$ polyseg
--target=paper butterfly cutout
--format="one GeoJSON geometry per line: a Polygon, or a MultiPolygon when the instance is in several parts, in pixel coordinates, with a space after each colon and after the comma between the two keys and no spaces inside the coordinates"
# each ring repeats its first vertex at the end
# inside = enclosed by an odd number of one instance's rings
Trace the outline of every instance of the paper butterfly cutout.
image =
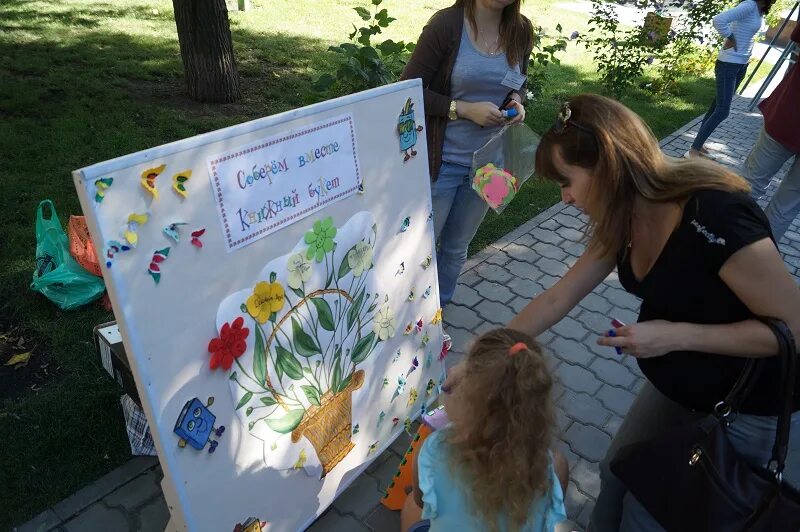
{"type": "Polygon", "coordinates": [[[396,390],[396,395],[400,395],[404,393],[406,382],[405,376],[401,374],[401,375],[398,376],[398,384],[396,390]]]}
{"type": "Polygon", "coordinates": [[[397,426],[398,422],[399,424],[399,419],[398,417],[394,417],[393,416],[392,421],[393,426],[397,426]]]}
{"type": "Polygon", "coordinates": [[[386,388],[384,387],[388,386],[389,382],[388,378],[384,378],[383,381],[382,388],[386,388]]]}
{"type": "Polygon", "coordinates": [[[161,274],[161,269],[159,265],[166,260],[169,254],[170,248],[168,247],[160,250],[154,251],[150,264],[148,268],[148,272],[154,280],[157,285],[160,282],[161,274]]]}
{"type": "Polygon", "coordinates": [[[116,254],[128,251],[132,248],[115,240],[110,240],[107,244],[105,251],[106,259],[106,267],[111,268],[114,259],[116,254]]]}
{"type": "Polygon", "coordinates": [[[429,337],[427,333],[427,331],[423,336],[421,340],[421,344],[423,348],[426,346],[429,341],[429,337]]]}
{"type": "Polygon", "coordinates": [[[368,455],[375,453],[379,444],[379,441],[376,441],[370,445],[368,451],[368,455]]]}
{"type": "Polygon", "coordinates": [[[192,170],[188,170],[175,174],[172,178],[172,186],[173,190],[183,198],[187,198],[186,182],[190,179],[192,174],[192,170]]]}
{"type": "Polygon", "coordinates": [[[422,261],[421,266],[425,271],[432,263],[432,259],[431,255],[428,255],[425,260],[422,261]]]}
{"type": "Polygon", "coordinates": [[[433,210],[432,209],[429,213],[427,220],[428,222],[432,221],[434,214],[433,210]]]}
{"type": "Polygon", "coordinates": [[[451,347],[452,343],[445,340],[444,342],[443,340],[441,351],[439,357],[439,361],[444,360],[444,359],[447,355],[451,347]]]}
{"type": "Polygon", "coordinates": [[[442,319],[442,308],[439,308],[436,312],[434,316],[431,321],[431,324],[434,325],[441,323],[442,319]]]}
{"type": "Polygon", "coordinates": [[[140,226],[146,224],[150,218],[146,213],[142,214],[133,213],[128,217],[126,226],[123,230],[123,235],[126,241],[134,248],[138,245],[138,230],[140,226]]]}
{"type": "Polygon", "coordinates": [[[381,411],[379,414],[378,419],[377,426],[380,427],[386,415],[384,411],[381,411]]]}
{"type": "Polygon", "coordinates": [[[107,189],[111,186],[113,182],[113,178],[101,178],[94,181],[95,189],[95,201],[100,204],[104,198],[106,189],[107,189]]]}
{"type": "Polygon", "coordinates": [[[404,262],[401,262],[395,275],[398,276],[403,274],[405,270],[405,267],[404,262]]]}
{"type": "Polygon", "coordinates": [[[167,165],[163,164],[160,166],[144,170],[141,175],[141,186],[157,200],[159,197],[158,191],[155,185],[155,179],[162,173],[166,166],[167,165]]]}
{"type": "Polygon", "coordinates": [[[415,295],[413,290],[412,289],[409,293],[408,298],[407,296],[407,301],[412,301],[415,299],[415,295]]]}
{"type": "Polygon", "coordinates": [[[411,387],[408,400],[407,403],[407,407],[413,405],[416,401],[418,397],[418,392],[416,388],[415,387],[411,387]]]}
{"type": "Polygon", "coordinates": [[[401,353],[400,349],[398,349],[395,355],[392,360],[393,363],[397,361],[400,358],[401,354],[401,353]]]}
{"type": "Polygon", "coordinates": [[[410,436],[411,434],[412,426],[412,422],[410,418],[406,417],[404,421],[404,429],[410,436]]]}
{"type": "Polygon", "coordinates": [[[436,385],[434,380],[433,379],[429,379],[429,380],[426,387],[426,393],[429,397],[431,395],[436,385]]]}
{"type": "Polygon", "coordinates": [[[200,238],[205,232],[205,228],[204,228],[191,232],[191,244],[199,248],[203,248],[203,244],[200,238]]]}
{"type": "Polygon", "coordinates": [[[404,232],[407,231],[410,226],[410,217],[405,217],[401,224],[400,232],[404,232]]]}
{"type": "Polygon", "coordinates": [[[430,353],[428,353],[426,357],[425,366],[426,368],[430,368],[430,367],[432,363],[432,354],[430,353]]]}
{"type": "Polygon", "coordinates": [[[353,430],[352,431],[354,435],[359,433],[360,427],[359,429],[359,424],[357,424],[353,426],[353,430]]]}
{"type": "Polygon", "coordinates": [[[416,323],[415,328],[415,333],[418,333],[422,331],[424,324],[424,323],[421,317],[416,323]]]}
{"type": "Polygon", "coordinates": [[[428,286],[422,296],[423,299],[426,299],[430,296],[431,292],[431,286],[428,286]]]}
{"type": "Polygon", "coordinates": [[[409,335],[414,329],[413,323],[409,322],[404,331],[404,335],[409,335]]]}
{"type": "Polygon", "coordinates": [[[163,228],[163,233],[168,237],[176,242],[179,242],[179,232],[178,230],[179,226],[188,225],[183,222],[175,222],[163,228]]]}

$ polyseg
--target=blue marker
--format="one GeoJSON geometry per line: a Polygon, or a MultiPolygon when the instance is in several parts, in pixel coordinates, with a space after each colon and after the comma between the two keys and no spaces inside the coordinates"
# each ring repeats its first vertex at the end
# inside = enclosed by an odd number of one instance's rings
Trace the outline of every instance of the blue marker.
{"type": "MultiPolygon", "coordinates": [[[[615,337],[617,336],[615,331],[614,329],[610,329],[608,332],[608,336],[611,337],[615,337]]],[[[620,347],[614,347],[615,350],[618,355],[622,355],[622,351],[620,347]]]]}
{"type": "Polygon", "coordinates": [[[501,110],[501,115],[502,113],[503,118],[507,119],[512,118],[518,115],[519,114],[516,108],[512,107],[513,108],[505,109],[501,110]]]}

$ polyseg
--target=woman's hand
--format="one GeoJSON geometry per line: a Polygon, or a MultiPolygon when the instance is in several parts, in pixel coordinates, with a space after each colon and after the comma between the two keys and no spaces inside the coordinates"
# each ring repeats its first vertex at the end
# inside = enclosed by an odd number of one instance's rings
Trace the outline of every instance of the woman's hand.
{"type": "Polygon", "coordinates": [[[523,121],[525,117],[525,109],[523,105],[515,99],[512,99],[510,103],[506,107],[506,109],[513,108],[517,110],[517,115],[511,119],[507,121],[507,124],[511,124],[523,121]]]}
{"type": "Polygon", "coordinates": [[[731,37],[726,38],[724,42],[723,49],[728,49],[732,48],[736,49],[736,41],[734,36],[729,36],[731,37]]]}
{"type": "Polygon", "coordinates": [[[637,358],[653,358],[677,350],[677,345],[678,324],[663,320],[655,320],[628,325],[614,329],[615,336],[610,336],[608,332],[596,341],[599,345],[620,348],[624,353],[629,354],[637,358]]]}
{"type": "Polygon", "coordinates": [[[489,126],[498,126],[504,123],[504,119],[498,106],[490,102],[471,102],[457,101],[457,113],[459,117],[465,118],[477,124],[482,127],[489,126]]]}

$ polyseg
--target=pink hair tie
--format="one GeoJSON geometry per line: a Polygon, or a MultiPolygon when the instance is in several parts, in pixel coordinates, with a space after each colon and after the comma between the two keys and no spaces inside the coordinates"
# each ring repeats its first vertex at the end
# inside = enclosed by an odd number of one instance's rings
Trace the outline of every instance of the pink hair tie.
{"type": "Polygon", "coordinates": [[[519,342],[515,344],[509,349],[509,356],[513,356],[520,352],[528,349],[528,347],[525,343],[521,342],[519,342]]]}

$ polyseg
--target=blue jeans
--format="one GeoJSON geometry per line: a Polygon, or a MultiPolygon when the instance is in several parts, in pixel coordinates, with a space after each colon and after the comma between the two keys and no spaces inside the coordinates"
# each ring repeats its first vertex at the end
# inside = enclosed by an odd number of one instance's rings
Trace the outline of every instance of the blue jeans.
{"type": "MultiPolygon", "coordinates": [[[[612,442],[605,457],[600,466],[601,490],[592,514],[588,530],[592,532],[660,532],[664,530],[625,488],[623,484],[611,473],[609,465],[619,448],[632,443],[655,437],[671,429],[700,419],[706,415],[690,411],[661,394],[653,385],[646,382],[630,409],[612,442]]],[[[727,430],[730,441],[740,457],[752,465],[765,467],[770,458],[775,435],[776,417],[739,414],[727,430]]],[[[789,448],[784,474],[786,481],[797,487],[800,483],[800,412],[794,412],[791,420],[789,448]]]]}
{"type": "Polygon", "coordinates": [[[442,161],[437,180],[432,184],[432,197],[435,237],[438,245],[437,254],[438,277],[440,296],[440,305],[443,309],[451,300],[456,287],[458,277],[467,257],[468,246],[475,235],[488,209],[488,204],[472,189],[470,179],[470,169],[464,166],[442,161]]]}
{"type": "Polygon", "coordinates": [[[715,65],[716,96],[704,117],[696,137],[692,145],[693,149],[700,150],[708,138],[719,125],[723,121],[728,117],[734,93],[746,74],[748,65],[721,61],[717,61],[715,65]]]}
{"type": "Polygon", "coordinates": [[[744,164],[742,174],[749,182],[752,188],[751,195],[757,200],[764,196],[767,188],[772,178],[789,159],[794,159],[782,182],[765,209],[765,213],[771,225],[776,242],[779,242],[800,210],[800,155],[791,151],[774,139],[762,128],[758,139],[744,164]]]}

